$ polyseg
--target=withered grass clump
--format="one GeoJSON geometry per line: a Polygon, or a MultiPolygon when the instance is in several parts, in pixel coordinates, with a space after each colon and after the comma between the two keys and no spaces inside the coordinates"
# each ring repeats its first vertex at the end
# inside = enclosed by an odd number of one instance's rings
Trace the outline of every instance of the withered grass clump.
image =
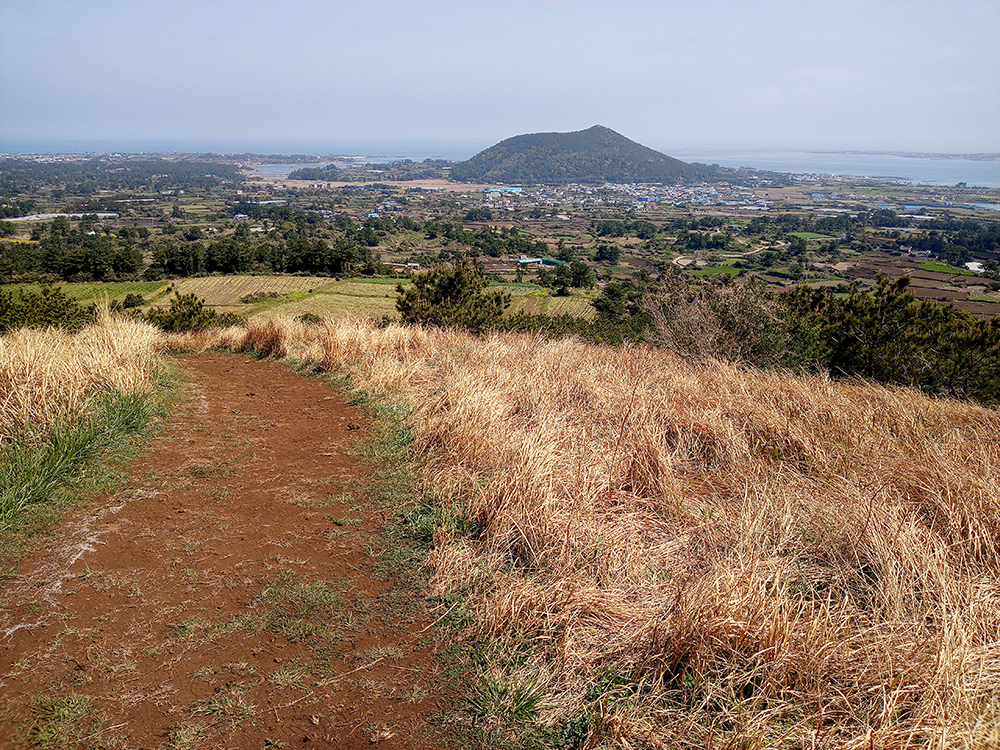
{"type": "Polygon", "coordinates": [[[439,528],[429,562],[437,592],[467,592],[475,634],[533,648],[508,679],[544,687],[536,719],[555,728],[586,716],[591,740],[619,747],[983,748],[1000,744],[1000,413],[957,401],[931,399],[916,391],[735,367],[720,363],[693,365],[654,348],[612,348],[512,334],[475,338],[459,333],[337,319],[316,327],[274,318],[237,329],[172,339],[175,346],[225,346],[308,361],[350,375],[356,386],[402,399],[412,408],[417,449],[426,460],[425,490],[462,519],[461,528],[439,528]]]}
{"type": "Polygon", "coordinates": [[[58,329],[19,329],[0,337],[0,445],[28,432],[43,438],[58,424],[69,424],[87,414],[99,396],[110,391],[123,394],[146,393],[152,388],[154,375],[153,363],[158,331],[144,322],[111,316],[106,308],[98,309],[96,322],[75,334],[58,329]]]}

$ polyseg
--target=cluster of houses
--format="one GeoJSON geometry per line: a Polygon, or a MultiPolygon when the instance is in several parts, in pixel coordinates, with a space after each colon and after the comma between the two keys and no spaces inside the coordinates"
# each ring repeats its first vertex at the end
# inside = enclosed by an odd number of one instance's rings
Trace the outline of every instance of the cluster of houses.
{"type": "Polygon", "coordinates": [[[757,197],[751,189],[734,185],[697,186],[650,184],[618,184],[608,183],[603,185],[570,184],[557,187],[527,188],[500,186],[484,190],[482,204],[494,210],[522,210],[526,208],[569,206],[584,210],[608,206],[631,208],[637,212],[663,205],[724,206],[766,211],[773,202],[757,197]]]}

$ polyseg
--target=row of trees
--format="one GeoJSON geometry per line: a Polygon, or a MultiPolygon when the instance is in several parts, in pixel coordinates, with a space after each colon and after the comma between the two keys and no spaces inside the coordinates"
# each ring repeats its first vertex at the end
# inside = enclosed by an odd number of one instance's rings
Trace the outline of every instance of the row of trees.
{"type": "Polygon", "coordinates": [[[0,242],[0,282],[5,283],[36,278],[45,275],[64,280],[110,280],[138,275],[145,267],[142,250],[134,243],[120,242],[109,235],[94,235],[81,237],[69,242],[44,242],[38,245],[25,243],[0,242]]]}
{"type": "Polygon", "coordinates": [[[752,282],[740,285],[728,280],[696,285],[673,273],[653,283],[622,281],[610,282],[593,302],[596,319],[519,315],[501,318],[511,300],[502,292],[489,292],[481,269],[464,260],[417,276],[409,287],[398,286],[397,308],[406,322],[444,326],[462,326],[478,332],[490,329],[543,331],[553,335],[575,334],[597,341],[643,340],[667,346],[689,359],[719,358],[756,366],[824,370],[834,375],[916,387],[933,394],[963,397],[991,404],[1000,403],[1000,319],[978,320],[964,311],[915,299],[907,289],[909,278],[879,278],[873,292],[854,291],[842,298],[826,290],[798,287],[784,294],[770,291],[752,282]]]}
{"type": "Polygon", "coordinates": [[[121,159],[107,156],[78,161],[39,162],[28,159],[12,158],[0,161],[0,194],[4,199],[0,203],[8,203],[9,198],[35,193],[47,188],[71,195],[89,195],[102,191],[127,191],[204,188],[240,184],[245,180],[236,165],[223,163],[172,161],[157,159],[121,159]]]}
{"type": "MultiPolygon", "coordinates": [[[[578,335],[597,342],[646,341],[667,346],[689,359],[720,358],[754,366],[822,370],[838,375],[920,388],[928,393],[968,398],[990,404],[1000,404],[1000,319],[979,320],[961,310],[915,299],[907,290],[909,279],[880,277],[872,293],[857,291],[839,297],[827,290],[799,287],[780,294],[756,285],[721,281],[697,285],[672,272],[657,281],[630,280],[609,282],[594,301],[594,320],[521,314],[503,317],[512,300],[507,292],[490,288],[482,266],[465,256],[414,277],[412,285],[397,285],[397,309],[406,323],[463,327],[479,333],[489,330],[516,330],[578,335]]],[[[0,333],[22,326],[79,326],[91,317],[93,309],[81,306],[57,288],[11,291],[0,287],[0,333]]],[[[168,308],[150,310],[147,319],[168,330],[238,323],[238,318],[220,318],[195,297],[176,295],[168,308]]],[[[572,275],[573,263],[553,269],[553,273],[572,275]]],[[[126,306],[140,305],[142,299],[129,299],[126,306]]]]}
{"type": "Polygon", "coordinates": [[[238,274],[243,273],[301,273],[319,275],[343,275],[349,273],[372,275],[384,272],[384,268],[377,254],[368,246],[355,243],[344,237],[329,240],[318,238],[292,237],[288,239],[268,237],[258,242],[242,241],[231,236],[204,243],[160,242],[152,248],[152,263],[145,273],[148,278],[158,278],[165,276],[188,276],[206,273],[238,274]]]}

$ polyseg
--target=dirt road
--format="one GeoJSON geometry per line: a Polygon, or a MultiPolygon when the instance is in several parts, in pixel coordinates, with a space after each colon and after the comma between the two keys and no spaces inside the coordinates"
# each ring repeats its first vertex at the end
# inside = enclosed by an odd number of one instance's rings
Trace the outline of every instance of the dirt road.
{"type": "Polygon", "coordinates": [[[365,430],[364,416],[321,380],[293,373],[280,364],[221,354],[178,356],[190,399],[178,406],[163,432],[132,465],[130,481],[115,494],[68,518],[40,551],[22,563],[19,576],[0,585],[0,747],[245,748],[294,747],[441,747],[427,718],[439,706],[435,677],[441,668],[418,597],[379,575],[381,511],[372,498],[371,467],[350,453],[365,430]]]}

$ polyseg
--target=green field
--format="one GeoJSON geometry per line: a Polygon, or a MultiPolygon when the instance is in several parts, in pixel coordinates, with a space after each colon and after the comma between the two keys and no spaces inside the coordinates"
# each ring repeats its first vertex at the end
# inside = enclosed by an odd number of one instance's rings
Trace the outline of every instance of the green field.
{"type": "MultiPolygon", "coordinates": [[[[153,281],[151,282],[110,282],[106,283],[96,282],[73,283],[63,282],[56,284],[66,295],[81,303],[90,303],[106,299],[110,301],[119,301],[124,299],[129,293],[141,295],[148,300],[152,297],[163,294],[169,285],[168,281],[153,281]]],[[[21,289],[27,291],[38,291],[44,287],[36,284],[9,285],[9,289],[21,289]]]]}
{"type": "Polygon", "coordinates": [[[741,270],[728,265],[721,265],[719,266],[707,266],[691,269],[684,269],[688,273],[697,276],[704,276],[718,274],[727,274],[733,276],[738,276],[741,270]]]}
{"type": "Polygon", "coordinates": [[[833,237],[829,235],[810,232],[793,232],[788,234],[792,236],[804,239],[833,239],[833,237]]]}
{"type": "Polygon", "coordinates": [[[967,269],[958,267],[945,263],[933,261],[927,261],[920,264],[920,268],[927,271],[953,274],[969,276],[974,276],[975,274],[967,269]]]}

